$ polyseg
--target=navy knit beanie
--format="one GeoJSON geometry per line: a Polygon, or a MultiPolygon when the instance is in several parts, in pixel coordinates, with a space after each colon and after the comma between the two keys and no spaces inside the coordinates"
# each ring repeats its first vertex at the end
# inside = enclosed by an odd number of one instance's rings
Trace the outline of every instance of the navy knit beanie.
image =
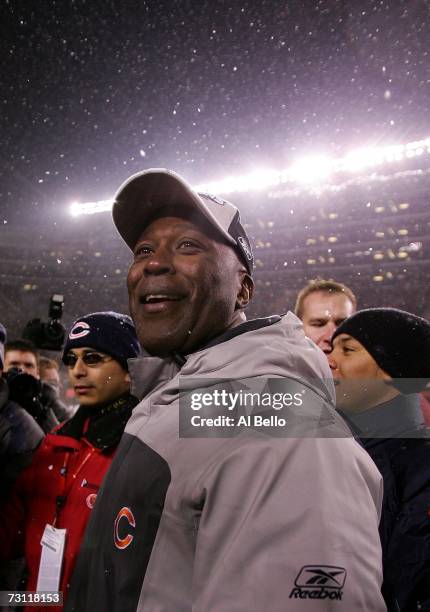
{"type": "Polygon", "coordinates": [[[63,352],[63,362],[67,353],[72,349],[76,348],[89,347],[100,351],[112,357],[119,362],[124,369],[128,371],[127,362],[128,358],[138,357],[140,351],[140,347],[132,320],[129,316],[110,311],[108,312],[98,312],[89,314],[76,320],[71,327],[67,337],[63,352]]]}
{"type": "Polygon", "coordinates": [[[344,321],[336,330],[332,338],[332,342],[338,336],[344,333],[349,335],[361,343],[381,368],[394,379],[393,384],[397,389],[404,393],[418,392],[424,389],[430,380],[430,323],[425,319],[404,311],[393,308],[371,308],[359,311],[344,321]],[[403,381],[398,379],[409,379],[403,381]]]}

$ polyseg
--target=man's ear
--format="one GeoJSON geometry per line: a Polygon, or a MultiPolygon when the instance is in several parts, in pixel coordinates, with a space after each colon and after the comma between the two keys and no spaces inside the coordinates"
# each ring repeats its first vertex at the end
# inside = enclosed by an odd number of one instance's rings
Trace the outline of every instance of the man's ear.
{"type": "Polygon", "coordinates": [[[125,380],[124,378],[125,382],[130,383],[131,383],[131,378],[129,373],[127,372],[126,371],[125,380]]]}
{"type": "Polygon", "coordinates": [[[237,296],[236,302],[235,309],[238,310],[246,308],[249,304],[253,296],[254,292],[254,284],[253,280],[249,274],[245,273],[244,274],[241,281],[241,286],[237,296]]]}

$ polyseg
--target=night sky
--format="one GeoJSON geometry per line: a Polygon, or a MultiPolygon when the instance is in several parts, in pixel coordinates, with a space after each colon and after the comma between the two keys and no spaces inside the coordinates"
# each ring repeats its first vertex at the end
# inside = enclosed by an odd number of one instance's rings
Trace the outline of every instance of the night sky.
{"type": "Polygon", "coordinates": [[[257,167],[284,167],[303,154],[318,153],[341,155],[354,148],[378,144],[402,143],[430,136],[430,4],[427,0],[251,1],[156,1],[68,0],[39,2],[3,0],[0,11],[1,105],[0,223],[57,223],[72,200],[86,201],[109,198],[128,175],[144,168],[158,166],[173,168],[195,183],[219,179],[228,174],[247,172],[257,167]]]}

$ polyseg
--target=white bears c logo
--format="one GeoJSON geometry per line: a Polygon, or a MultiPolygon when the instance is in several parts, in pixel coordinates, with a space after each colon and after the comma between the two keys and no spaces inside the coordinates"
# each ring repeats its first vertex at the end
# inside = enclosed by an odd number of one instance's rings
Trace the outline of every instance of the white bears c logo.
{"type": "Polygon", "coordinates": [[[76,322],[72,329],[70,330],[69,335],[69,339],[73,340],[76,339],[83,337],[89,334],[90,332],[90,327],[86,322],[80,321],[81,322],[76,322]]]}
{"type": "Polygon", "coordinates": [[[86,498],[86,503],[87,507],[91,509],[94,507],[97,496],[97,494],[91,493],[86,498]]]}
{"type": "Polygon", "coordinates": [[[136,527],[135,519],[131,510],[127,507],[123,507],[119,512],[115,520],[114,527],[114,543],[117,548],[122,550],[126,548],[130,545],[134,538],[134,535],[128,534],[124,537],[120,537],[119,532],[119,524],[121,519],[125,519],[131,527],[136,527]]]}

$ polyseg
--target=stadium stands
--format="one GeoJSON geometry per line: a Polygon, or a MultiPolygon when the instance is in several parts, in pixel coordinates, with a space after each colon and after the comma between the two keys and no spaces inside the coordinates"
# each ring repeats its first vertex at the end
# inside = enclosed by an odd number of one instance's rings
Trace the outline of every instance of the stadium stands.
{"type": "MultiPolygon", "coordinates": [[[[297,292],[309,279],[317,277],[332,278],[350,285],[358,296],[360,307],[382,305],[403,308],[430,318],[430,205],[430,174],[422,159],[407,160],[401,167],[395,166],[388,174],[372,173],[342,182],[342,178],[324,188],[293,190],[282,185],[248,193],[237,193],[227,196],[240,207],[248,231],[254,242],[256,265],[255,276],[257,292],[248,316],[262,316],[292,308],[297,292]]],[[[10,331],[10,336],[19,335],[28,318],[39,317],[46,319],[50,294],[61,293],[65,296],[64,323],[68,324],[82,312],[109,309],[127,312],[125,278],[131,255],[119,238],[107,212],[71,218],[69,222],[48,228],[35,228],[7,225],[0,227],[0,268],[2,321],[10,331]]]]}

